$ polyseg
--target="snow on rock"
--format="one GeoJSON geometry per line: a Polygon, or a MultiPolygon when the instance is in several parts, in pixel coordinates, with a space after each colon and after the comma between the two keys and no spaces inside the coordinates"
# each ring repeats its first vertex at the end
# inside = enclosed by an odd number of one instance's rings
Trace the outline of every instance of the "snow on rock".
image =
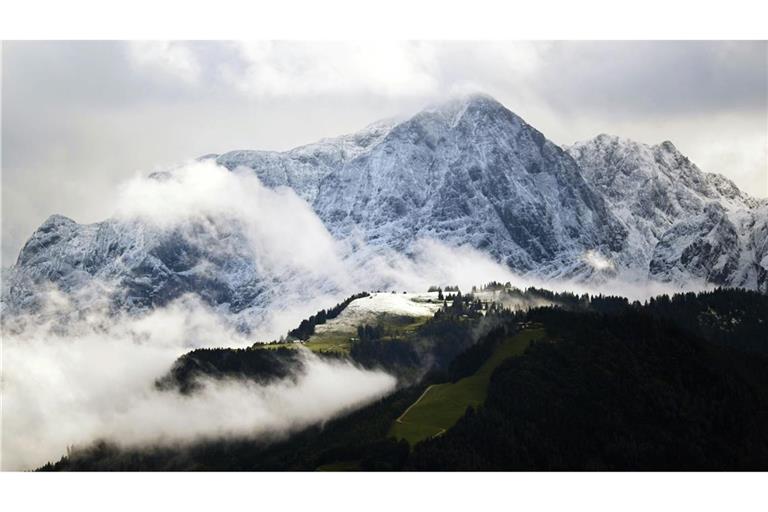
{"type": "Polygon", "coordinates": [[[358,234],[369,244],[394,248],[407,253],[414,241],[420,238],[435,238],[453,245],[466,244],[489,253],[515,270],[564,277],[592,272],[580,257],[586,250],[597,250],[608,254],[621,246],[625,233],[620,223],[607,209],[603,199],[589,188],[574,160],[532,127],[492,98],[481,95],[474,95],[429,108],[393,127],[377,145],[323,178],[313,206],[330,231],[341,238],[358,234]]]}
{"type": "Polygon", "coordinates": [[[214,157],[216,162],[232,170],[238,167],[246,167],[252,169],[266,186],[271,187],[286,186],[291,188],[301,197],[312,204],[316,197],[323,178],[349,161],[365,153],[382,140],[391,131],[394,121],[380,121],[370,125],[359,132],[334,138],[324,139],[316,143],[303,146],[284,152],[244,150],[231,151],[221,155],[207,155],[201,158],[214,157]]]}
{"type": "Polygon", "coordinates": [[[589,184],[605,198],[611,210],[627,229],[628,236],[617,260],[625,269],[645,269],[651,279],[665,282],[684,283],[691,278],[701,278],[712,284],[743,287],[767,291],[766,269],[759,258],[764,252],[758,228],[766,223],[765,206],[768,202],[755,199],[742,192],[728,179],[720,175],[703,172],[668,141],[652,146],[613,136],[602,134],[591,140],[575,144],[566,149],[580,165],[589,184]]]}
{"type": "MultiPolygon", "coordinates": [[[[751,198],[723,176],[702,172],[670,142],[650,146],[605,134],[563,149],[546,139],[544,135],[488,95],[470,95],[426,108],[406,120],[378,122],[358,132],[285,151],[237,151],[201,157],[201,163],[212,161],[238,173],[252,171],[267,188],[289,187],[310,206],[334,238],[372,258],[378,250],[392,250],[412,256],[420,239],[436,239],[450,246],[467,246],[483,251],[525,277],[600,283],[621,275],[683,285],[693,279],[724,286],[741,286],[768,292],[768,201],[751,198]]],[[[279,275],[266,275],[259,261],[269,247],[252,250],[238,222],[225,218],[203,218],[165,230],[137,221],[110,219],[86,226],[54,214],[31,236],[13,267],[3,274],[3,310],[33,308],[38,301],[36,287],[47,282],[70,294],[86,289],[91,282],[104,283],[113,307],[128,309],[151,308],[188,293],[198,294],[206,303],[232,312],[255,311],[286,293],[285,281],[298,282],[292,268],[279,275]]],[[[408,298],[383,295],[369,300],[406,311],[428,307],[408,298]]],[[[338,293],[317,279],[297,289],[313,288],[338,293]]],[[[171,179],[172,171],[152,175],[159,181],[171,179]]],[[[279,230],[269,218],[269,232],[279,230]]]]}

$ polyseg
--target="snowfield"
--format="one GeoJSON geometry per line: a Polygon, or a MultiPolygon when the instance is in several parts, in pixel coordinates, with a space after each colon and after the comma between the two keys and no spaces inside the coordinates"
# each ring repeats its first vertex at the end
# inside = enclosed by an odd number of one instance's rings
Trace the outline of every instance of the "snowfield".
{"type": "Polygon", "coordinates": [[[431,317],[442,307],[442,301],[437,300],[438,292],[420,293],[374,293],[369,296],[352,301],[337,318],[331,320],[324,324],[316,326],[315,331],[318,334],[330,332],[355,332],[358,325],[371,324],[376,324],[378,319],[383,315],[417,318],[426,317],[431,317]]]}

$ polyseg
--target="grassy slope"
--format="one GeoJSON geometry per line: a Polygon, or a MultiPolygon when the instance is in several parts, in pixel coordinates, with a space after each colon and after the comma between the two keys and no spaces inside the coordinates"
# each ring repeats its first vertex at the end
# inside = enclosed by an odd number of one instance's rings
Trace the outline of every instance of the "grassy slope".
{"type": "Polygon", "coordinates": [[[345,354],[349,354],[350,342],[350,337],[354,335],[349,332],[340,332],[331,331],[313,335],[305,342],[291,342],[256,345],[257,348],[269,349],[284,348],[293,348],[304,347],[314,352],[337,352],[345,354]]]}
{"type": "MultiPolygon", "coordinates": [[[[336,352],[348,355],[351,344],[351,338],[357,336],[357,330],[326,330],[312,335],[306,342],[296,343],[292,342],[257,345],[257,348],[272,349],[281,347],[288,348],[296,348],[302,346],[314,352],[336,352]]],[[[381,315],[377,321],[379,325],[383,326],[387,332],[397,336],[405,336],[415,333],[430,317],[410,317],[381,315]]],[[[392,336],[385,336],[383,341],[392,336]]]]}
{"type": "Polygon", "coordinates": [[[316,471],[334,472],[337,471],[360,471],[359,461],[341,461],[333,463],[324,464],[316,468],[316,471]]]}
{"type": "Polygon", "coordinates": [[[440,434],[455,424],[469,406],[476,407],[484,402],[492,373],[505,359],[522,354],[532,340],[539,339],[544,336],[544,328],[534,328],[525,330],[507,339],[498,346],[492,355],[474,375],[462,379],[455,383],[447,383],[430,386],[425,392],[394,424],[390,432],[392,436],[406,440],[412,445],[422,440],[440,434]]]}

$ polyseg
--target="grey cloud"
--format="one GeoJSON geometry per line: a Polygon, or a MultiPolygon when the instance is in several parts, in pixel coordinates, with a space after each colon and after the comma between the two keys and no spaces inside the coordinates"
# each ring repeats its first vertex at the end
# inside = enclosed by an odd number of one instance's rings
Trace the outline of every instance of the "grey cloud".
{"type": "Polygon", "coordinates": [[[735,110],[765,112],[768,100],[766,65],[768,57],[768,45],[764,42],[724,42],[659,41],[653,42],[577,42],[553,44],[543,58],[544,67],[538,77],[538,85],[548,102],[563,109],[574,111],[583,110],[648,117],[657,115],[685,114],[693,112],[735,110]]]}
{"type": "Polygon", "coordinates": [[[3,266],[12,263],[22,243],[49,214],[62,213],[82,222],[94,222],[112,214],[116,185],[139,171],[147,171],[208,153],[237,149],[281,149],[356,130],[377,119],[409,113],[444,96],[472,88],[492,94],[557,143],[569,144],[605,131],[652,143],[670,139],[704,169],[724,173],[753,195],[768,196],[766,149],[768,143],[766,73],[767,42],[434,42],[365,46],[363,53],[341,44],[321,52],[308,43],[281,43],[259,54],[232,42],[182,42],[171,55],[150,52],[137,60],[133,43],[105,41],[101,42],[10,42],[3,45],[2,138],[2,218],[3,266]],[[294,76],[305,81],[325,80],[323,86],[282,87],[294,76]],[[248,87],[247,80],[260,80],[277,72],[269,87],[248,87]],[[343,81],[323,78],[323,70],[330,64],[343,81]]]}

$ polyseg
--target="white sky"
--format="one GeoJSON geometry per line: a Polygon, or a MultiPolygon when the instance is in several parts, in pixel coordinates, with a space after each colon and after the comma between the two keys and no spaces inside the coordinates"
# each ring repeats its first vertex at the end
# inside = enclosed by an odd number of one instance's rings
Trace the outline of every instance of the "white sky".
{"type": "Polygon", "coordinates": [[[267,43],[203,42],[181,43],[75,42],[5,42],[2,53],[2,266],[12,264],[23,242],[48,215],[59,212],[81,222],[95,222],[111,215],[119,183],[134,175],[208,153],[239,149],[284,149],[358,129],[378,119],[415,112],[424,105],[463,91],[482,91],[492,95],[558,144],[568,144],[606,132],[650,143],[670,140],[704,170],[723,173],[753,196],[768,197],[768,44],[764,42],[579,42],[267,43]]]}

